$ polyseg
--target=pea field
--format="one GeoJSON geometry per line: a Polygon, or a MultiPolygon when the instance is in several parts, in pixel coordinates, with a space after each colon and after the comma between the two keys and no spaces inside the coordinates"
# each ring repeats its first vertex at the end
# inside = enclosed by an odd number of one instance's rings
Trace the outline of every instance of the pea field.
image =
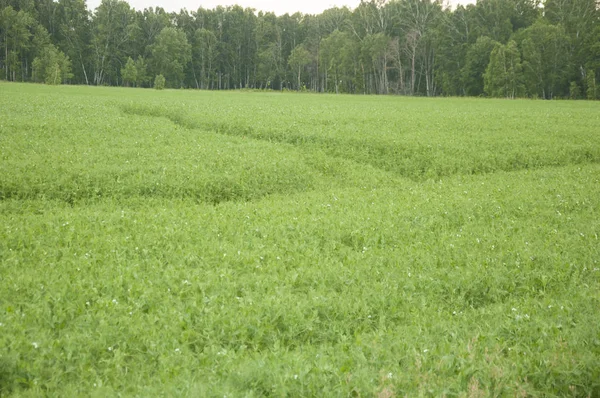
{"type": "Polygon", "coordinates": [[[600,397],[600,102],[548,101],[329,95],[270,92],[221,92],[34,85],[2,83],[0,87],[0,396],[187,397],[600,397]]]}

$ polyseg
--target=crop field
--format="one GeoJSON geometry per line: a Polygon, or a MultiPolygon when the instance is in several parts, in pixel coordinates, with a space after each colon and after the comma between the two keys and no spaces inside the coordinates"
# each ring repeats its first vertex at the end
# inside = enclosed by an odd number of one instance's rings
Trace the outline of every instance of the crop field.
{"type": "Polygon", "coordinates": [[[600,102],[343,96],[287,93],[176,91],[7,84],[0,84],[0,396],[38,396],[375,397],[600,396],[600,102]]]}

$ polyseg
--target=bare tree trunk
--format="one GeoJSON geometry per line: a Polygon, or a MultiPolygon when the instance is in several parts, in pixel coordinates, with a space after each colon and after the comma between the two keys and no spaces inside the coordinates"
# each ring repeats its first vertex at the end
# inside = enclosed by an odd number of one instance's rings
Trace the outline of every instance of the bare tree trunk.
{"type": "Polygon", "coordinates": [[[8,82],[9,77],[8,58],[8,47],[7,34],[5,33],[5,74],[5,78],[8,82]]]}
{"type": "Polygon", "coordinates": [[[415,71],[416,49],[416,46],[417,45],[413,46],[413,50],[411,60],[411,95],[414,95],[415,89],[415,80],[416,76],[415,71]]]}
{"type": "Polygon", "coordinates": [[[87,74],[85,67],[83,63],[83,60],[81,63],[85,79],[86,83],[86,85],[89,85],[89,82],[87,74]]]}

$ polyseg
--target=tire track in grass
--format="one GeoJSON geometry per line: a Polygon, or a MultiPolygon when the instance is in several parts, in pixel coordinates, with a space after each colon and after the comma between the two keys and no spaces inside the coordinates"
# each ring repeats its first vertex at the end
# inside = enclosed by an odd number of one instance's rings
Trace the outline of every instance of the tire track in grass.
{"type": "Polygon", "coordinates": [[[242,136],[272,143],[290,144],[305,149],[320,150],[332,158],[341,159],[365,166],[366,165],[417,182],[456,175],[480,175],[503,171],[507,172],[539,169],[547,167],[562,167],[572,165],[600,164],[600,149],[582,146],[575,148],[560,149],[557,154],[538,151],[515,152],[513,143],[507,143],[475,153],[466,153],[462,147],[435,147],[429,144],[420,144],[412,146],[370,139],[340,139],[300,133],[291,130],[283,132],[270,129],[258,130],[250,125],[232,122],[222,122],[200,121],[181,112],[160,107],[134,104],[123,104],[120,110],[126,114],[149,117],[162,117],[185,129],[203,129],[230,136],[242,136]]]}
{"type": "Polygon", "coordinates": [[[399,177],[403,179],[407,178],[404,174],[395,173],[391,170],[369,162],[362,162],[352,157],[337,156],[331,152],[340,144],[339,140],[322,137],[297,134],[289,134],[284,137],[273,131],[260,132],[250,126],[237,125],[232,123],[199,123],[177,112],[167,112],[157,107],[134,105],[125,105],[121,109],[125,114],[143,117],[163,118],[182,128],[189,130],[200,130],[209,131],[232,137],[241,137],[274,144],[286,144],[298,149],[310,149],[310,152],[302,151],[306,156],[306,163],[325,176],[336,180],[348,173],[348,167],[352,168],[359,167],[363,169],[367,167],[366,174],[372,176],[377,173],[387,182],[391,181],[400,182],[399,177]]]}

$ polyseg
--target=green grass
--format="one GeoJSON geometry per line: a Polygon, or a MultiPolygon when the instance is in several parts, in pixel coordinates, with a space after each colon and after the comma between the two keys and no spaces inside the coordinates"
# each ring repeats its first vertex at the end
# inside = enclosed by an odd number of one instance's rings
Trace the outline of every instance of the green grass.
{"type": "Polygon", "coordinates": [[[581,396],[600,397],[600,129],[600,103],[440,99],[264,93],[169,91],[0,84],[0,396],[379,396],[581,396]]]}

